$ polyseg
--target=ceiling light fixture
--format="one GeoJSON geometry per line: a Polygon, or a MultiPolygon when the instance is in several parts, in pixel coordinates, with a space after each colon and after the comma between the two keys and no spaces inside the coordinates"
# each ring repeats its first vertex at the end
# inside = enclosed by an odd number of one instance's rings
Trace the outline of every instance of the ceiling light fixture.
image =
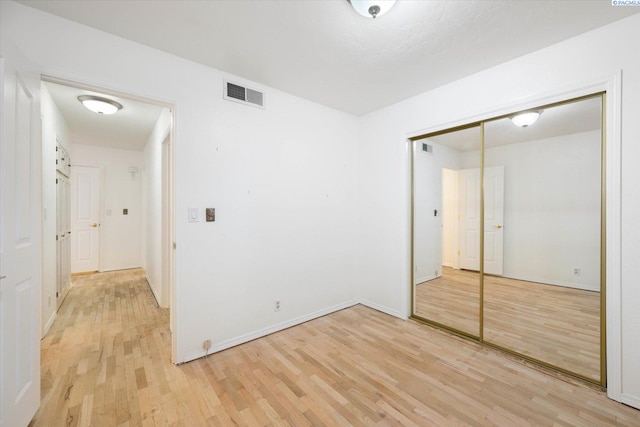
{"type": "Polygon", "coordinates": [[[527,127],[531,125],[536,122],[542,113],[542,109],[538,111],[528,111],[517,114],[511,117],[513,124],[520,127],[527,127]]]}
{"type": "Polygon", "coordinates": [[[392,7],[395,4],[396,0],[347,0],[358,13],[362,16],[375,19],[377,16],[381,16],[388,12],[392,7]]]}
{"type": "Polygon", "coordinates": [[[83,95],[78,97],[78,100],[88,109],[96,113],[109,115],[115,113],[124,107],[119,103],[109,99],[97,96],[89,95],[83,95]]]}

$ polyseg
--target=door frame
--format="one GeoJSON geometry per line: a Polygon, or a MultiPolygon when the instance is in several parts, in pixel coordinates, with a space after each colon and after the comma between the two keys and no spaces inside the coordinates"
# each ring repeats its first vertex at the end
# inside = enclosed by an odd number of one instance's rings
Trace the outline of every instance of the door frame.
{"type": "MultiPolygon", "coordinates": [[[[176,261],[175,246],[176,239],[175,234],[175,219],[176,211],[175,202],[176,198],[175,181],[176,152],[175,148],[176,142],[176,104],[170,101],[153,98],[94,84],[44,72],[40,75],[42,81],[88,90],[132,100],[157,105],[168,109],[171,117],[168,140],[168,177],[167,181],[168,189],[168,219],[167,223],[168,229],[164,230],[167,234],[169,243],[168,248],[168,280],[170,307],[170,328],[172,332],[171,345],[171,362],[176,364],[177,356],[177,346],[178,340],[177,333],[178,317],[176,311],[176,294],[175,265],[176,261]]],[[[104,252],[101,246],[100,251],[100,268],[103,264],[102,257],[104,252]]],[[[104,172],[101,168],[101,185],[104,180],[104,172]]],[[[103,221],[104,210],[102,205],[100,217],[103,221]]],[[[104,197],[104,190],[100,197],[104,197]]]]}

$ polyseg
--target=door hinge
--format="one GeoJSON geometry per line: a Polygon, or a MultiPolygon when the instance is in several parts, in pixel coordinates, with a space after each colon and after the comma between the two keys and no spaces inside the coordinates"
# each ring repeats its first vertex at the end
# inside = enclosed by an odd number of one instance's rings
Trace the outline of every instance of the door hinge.
{"type": "Polygon", "coordinates": [[[56,298],[58,298],[59,294],[58,290],[56,293],[56,298]]]}
{"type": "Polygon", "coordinates": [[[59,239],[59,237],[56,233],[56,241],[60,240],[59,239]]]}
{"type": "Polygon", "coordinates": [[[58,178],[56,178],[56,184],[58,184],[58,178]]]}
{"type": "Polygon", "coordinates": [[[460,256],[460,250],[458,250],[457,253],[458,256],[460,256]]]}
{"type": "Polygon", "coordinates": [[[177,243],[173,242],[173,249],[176,250],[176,244],[177,243]]]}

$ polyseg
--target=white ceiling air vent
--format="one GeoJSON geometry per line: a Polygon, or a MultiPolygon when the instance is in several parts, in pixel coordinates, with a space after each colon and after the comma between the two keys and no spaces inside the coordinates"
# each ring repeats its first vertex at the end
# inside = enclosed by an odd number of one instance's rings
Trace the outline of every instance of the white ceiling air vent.
{"type": "Polygon", "coordinates": [[[431,145],[424,143],[422,145],[422,151],[429,153],[433,153],[433,147],[431,145]]]}
{"type": "Polygon", "coordinates": [[[248,105],[264,108],[264,93],[224,80],[224,99],[248,105]]]}

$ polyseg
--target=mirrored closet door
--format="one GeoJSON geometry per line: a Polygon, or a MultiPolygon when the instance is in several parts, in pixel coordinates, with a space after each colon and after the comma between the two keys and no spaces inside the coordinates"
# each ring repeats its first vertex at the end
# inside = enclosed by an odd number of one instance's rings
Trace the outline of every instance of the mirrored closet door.
{"type": "Polygon", "coordinates": [[[480,277],[479,273],[480,255],[480,230],[479,226],[481,191],[480,170],[480,125],[443,133],[413,141],[413,261],[414,315],[469,336],[478,337],[480,329],[480,277]]]}
{"type": "Polygon", "coordinates": [[[606,385],[603,330],[604,248],[603,93],[527,111],[530,123],[517,123],[523,118],[514,113],[465,128],[416,138],[413,143],[413,317],[603,386],[606,385]]]}

